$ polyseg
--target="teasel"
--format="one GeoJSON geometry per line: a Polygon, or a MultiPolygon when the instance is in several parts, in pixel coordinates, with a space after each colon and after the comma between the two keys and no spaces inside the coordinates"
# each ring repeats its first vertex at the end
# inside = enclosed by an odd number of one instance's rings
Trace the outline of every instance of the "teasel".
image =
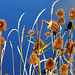
{"type": "Polygon", "coordinates": [[[73,52],[74,54],[74,44],[71,42],[70,41],[67,45],[66,49],[66,53],[72,54],[73,52]]]}
{"type": "Polygon", "coordinates": [[[57,16],[64,16],[64,10],[63,9],[59,9],[57,12],[57,16]]]}
{"type": "Polygon", "coordinates": [[[47,29],[50,29],[52,31],[58,31],[60,27],[58,26],[60,25],[56,24],[58,23],[52,20],[50,21],[51,25],[49,24],[47,27],[47,29]]]}
{"type": "Polygon", "coordinates": [[[28,33],[30,36],[33,36],[35,32],[33,30],[29,30],[28,33]]]}
{"type": "Polygon", "coordinates": [[[73,8],[72,8],[69,13],[69,18],[71,19],[75,19],[75,9],[73,8]]]}
{"type": "MultiPolygon", "coordinates": [[[[37,53],[38,55],[38,45],[40,45],[40,49],[44,47],[45,44],[44,43],[40,38],[40,41],[37,40],[36,44],[33,48],[34,53],[37,53]]],[[[41,50],[40,52],[42,52],[41,50]]]]}
{"type": "Polygon", "coordinates": [[[65,18],[62,16],[60,16],[57,21],[59,24],[65,24],[65,18]]]}
{"type": "MultiPolygon", "coordinates": [[[[60,27],[60,33],[62,29],[61,26],[63,24],[65,24],[65,18],[62,16],[60,16],[57,21],[60,27]]],[[[60,35],[61,37],[61,34],[60,35]]]]}
{"type": "Polygon", "coordinates": [[[48,58],[47,63],[46,61],[46,66],[45,70],[49,70],[49,75],[50,73],[50,72],[54,67],[54,60],[52,58],[48,58]]]}
{"type": "Polygon", "coordinates": [[[60,67],[59,72],[59,73],[64,75],[68,75],[68,66],[65,64],[64,64],[60,67]]]}
{"type": "Polygon", "coordinates": [[[63,38],[61,37],[59,37],[55,39],[53,44],[53,48],[56,49],[62,49],[63,43],[63,38]]]}
{"type": "Polygon", "coordinates": [[[39,63],[38,62],[38,59],[36,54],[34,53],[33,52],[30,56],[30,64],[32,64],[34,68],[34,75],[35,75],[35,64],[39,63]]]}
{"type": "Polygon", "coordinates": [[[6,21],[2,19],[0,19],[0,54],[1,56],[1,51],[2,47],[1,49],[1,44],[4,44],[4,41],[2,39],[2,31],[6,31],[6,21]]]}
{"type": "Polygon", "coordinates": [[[45,42],[45,44],[47,40],[51,35],[51,33],[50,32],[46,32],[45,35],[46,37],[45,42]]]}
{"type": "Polygon", "coordinates": [[[71,29],[69,30],[74,29],[74,24],[72,20],[70,21],[69,22],[67,26],[67,30],[69,29],[71,29]]]}

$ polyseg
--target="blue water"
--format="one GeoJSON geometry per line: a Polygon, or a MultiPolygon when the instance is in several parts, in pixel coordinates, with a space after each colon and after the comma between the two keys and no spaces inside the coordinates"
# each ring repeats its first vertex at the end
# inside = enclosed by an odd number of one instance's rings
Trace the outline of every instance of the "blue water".
{"type": "MultiPolygon", "coordinates": [[[[24,41],[23,42],[23,57],[25,58],[28,44],[27,38],[28,39],[30,38],[25,36],[29,35],[28,34],[28,30],[30,30],[31,29],[34,22],[38,14],[45,8],[46,8],[46,9],[40,17],[38,21],[39,29],[40,29],[42,19],[44,19],[48,21],[50,21],[51,15],[50,16],[51,8],[51,7],[53,3],[56,0],[1,0],[0,3],[0,19],[2,19],[6,20],[7,26],[7,28],[8,30],[2,33],[2,35],[6,40],[9,31],[14,28],[17,28],[18,24],[19,17],[20,17],[22,13],[25,13],[25,15],[24,15],[20,24],[20,37],[21,35],[23,26],[25,25],[24,41]]],[[[5,53],[3,61],[3,72],[2,70],[3,74],[1,75],[10,74],[8,75],[13,75],[12,59],[12,54],[10,45],[9,41],[11,41],[13,45],[14,59],[15,71],[15,75],[19,75],[20,73],[20,56],[17,49],[17,45],[19,45],[18,36],[17,32],[16,31],[12,32],[12,33],[8,39],[8,40],[5,53]]],[[[70,20],[69,18],[68,20],[68,15],[71,8],[75,8],[75,0],[61,0],[54,6],[53,19],[56,21],[58,17],[56,15],[57,10],[60,8],[64,9],[65,13],[65,18],[68,23],[70,20]]],[[[47,38],[43,35],[48,31],[46,26],[48,25],[45,22],[42,30],[42,35],[41,37],[43,41],[45,40],[43,39],[47,38]]],[[[53,53],[52,49],[51,51],[48,51],[44,54],[46,54],[46,58],[53,57],[52,51],[53,53]]],[[[31,44],[30,47],[27,59],[29,60],[30,54],[33,52],[32,47],[33,49],[33,44],[31,44]]],[[[29,63],[27,60],[27,64],[26,66],[28,74],[29,72],[29,63]]],[[[68,35],[65,35],[64,40],[65,40],[68,35]]],[[[62,34],[63,36],[64,29],[62,29],[62,34]]],[[[51,38],[48,39],[50,40],[46,43],[49,43],[51,40],[51,38]]],[[[22,66],[22,75],[23,73],[23,64],[22,66]]],[[[44,56],[41,56],[41,60],[43,57],[44,56]]],[[[63,28],[65,27],[63,24],[63,28]]],[[[75,37],[74,35],[73,40],[75,37]]],[[[43,66],[42,70],[44,68],[43,66]]],[[[36,34],[36,31],[35,32],[36,34]]]]}

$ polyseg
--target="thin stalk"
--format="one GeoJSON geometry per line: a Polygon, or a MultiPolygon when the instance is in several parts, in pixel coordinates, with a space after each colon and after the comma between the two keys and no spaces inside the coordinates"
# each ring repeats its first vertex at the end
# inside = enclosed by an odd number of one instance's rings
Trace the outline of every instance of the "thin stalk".
{"type": "MultiPolygon", "coordinates": [[[[0,57],[1,55],[1,41],[2,31],[0,31],[0,57]]],[[[2,75],[2,63],[1,64],[1,75],[2,75]]],[[[0,61],[2,62],[2,60],[0,61]]]]}
{"type": "MultiPolygon", "coordinates": [[[[60,25],[60,34],[61,32],[61,23],[60,25]]],[[[61,33],[60,36],[61,38],[61,33]]]]}

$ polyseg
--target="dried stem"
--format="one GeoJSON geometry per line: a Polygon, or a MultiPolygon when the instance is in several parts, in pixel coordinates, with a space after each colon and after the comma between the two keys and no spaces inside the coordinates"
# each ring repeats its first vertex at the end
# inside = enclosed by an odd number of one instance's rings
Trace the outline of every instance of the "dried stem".
{"type": "MultiPolygon", "coordinates": [[[[0,31],[0,57],[1,55],[1,41],[2,31],[0,31]]],[[[1,64],[1,75],[2,75],[2,63],[1,64]]],[[[2,62],[2,60],[0,61],[2,62]]]]}

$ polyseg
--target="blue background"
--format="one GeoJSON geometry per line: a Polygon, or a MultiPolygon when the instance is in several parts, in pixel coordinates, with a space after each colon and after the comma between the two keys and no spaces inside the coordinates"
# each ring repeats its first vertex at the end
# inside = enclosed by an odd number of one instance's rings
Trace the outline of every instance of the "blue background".
{"type": "MultiPolygon", "coordinates": [[[[28,30],[30,30],[31,29],[34,22],[38,14],[45,8],[46,8],[45,12],[41,15],[38,21],[39,29],[40,29],[42,19],[44,19],[48,21],[50,21],[51,15],[50,16],[51,8],[51,7],[53,3],[56,0],[1,0],[0,3],[0,19],[2,19],[6,20],[7,26],[7,28],[9,28],[7,31],[3,32],[2,36],[6,39],[8,33],[11,29],[16,28],[17,28],[18,24],[19,16],[20,18],[21,14],[25,12],[25,14],[23,18],[22,19],[20,26],[20,34],[21,36],[22,29],[25,24],[25,32],[24,36],[23,49],[23,53],[24,59],[26,55],[26,51],[27,49],[28,43],[27,39],[29,39],[29,38],[25,36],[28,35],[28,30]]],[[[14,54],[15,70],[15,75],[19,75],[20,73],[20,56],[17,49],[17,45],[19,45],[18,39],[18,35],[16,31],[13,31],[8,40],[6,49],[3,62],[3,75],[7,74],[12,75],[13,75],[12,58],[12,54],[10,45],[9,41],[11,41],[13,45],[14,50],[14,54]]],[[[68,19],[68,15],[71,8],[75,8],[75,0],[61,0],[54,6],[53,19],[53,20],[57,21],[58,16],[57,18],[56,13],[59,8],[60,8],[64,9],[65,13],[65,18],[67,23],[68,21],[69,23],[70,19],[68,19]]],[[[43,41],[45,40],[46,36],[44,34],[48,31],[47,29],[47,25],[45,22],[42,30],[42,35],[41,37],[43,41]]],[[[53,57],[52,50],[50,52],[50,50],[45,53],[46,54],[46,58],[53,57]]],[[[30,47],[28,55],[28,61],[30,56],[30,55],[33,51],[32,52],[33,44],[31,44],[30,47]]],[[[29,71],[28,72],[29,69],[29,63],[27,60],[27,64],[26,66],[28,73],[29,71]]],[[[63,36],[64,28],[67,26],[63,25],[62,24],[63,30],[62,28],[62,32],[61,36],[62,34],[63,36]]],[[[65,35],[64,40],[64,42],[67,37],[67,35],[65,35]]],[[[46,43],[49,43],[51,40],[51,38],[48,39],[50,40],[46,43]]],[[[23,70],[23,64],[22,66],[22,72],[23,70]]],[[[43,58],[41,55],[41,59],[43,58]]],[[[41,68],[44,69],[44,68],[45,67],[41,68]]],[[[36,34],[36,31],[35,32],[36,34]]],[[[68,32],[67,33],[68,35],[68,32]]],[[[35,36],[36,38],[36,35],[35,36]]],[[[74,40],[74,37],[73,38],[74,40]]]]}

